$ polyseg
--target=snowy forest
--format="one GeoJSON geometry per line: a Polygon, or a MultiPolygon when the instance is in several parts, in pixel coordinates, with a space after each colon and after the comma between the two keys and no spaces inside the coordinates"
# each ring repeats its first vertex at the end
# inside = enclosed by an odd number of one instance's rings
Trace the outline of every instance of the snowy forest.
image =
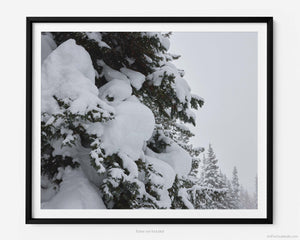
{"type": "Polygon", "coordinates": [[[206,146],[194,146],[189,139],[196,134],[190,131],[189,126],[196,125],[195,112],[206,106],[204,99],[193,93],[184,77],[185,71],[177,68],[173,63],[181,56],[168,52],[172,33],[144,32],[46,32],[41,34],[41,207],[45,209],[257,209],[257,177],[253,181],[255,192],[248,192],[239,181],[238,169],[234,166],[231,177],[226,175],[219,166],[213,143],[206,146]]]}

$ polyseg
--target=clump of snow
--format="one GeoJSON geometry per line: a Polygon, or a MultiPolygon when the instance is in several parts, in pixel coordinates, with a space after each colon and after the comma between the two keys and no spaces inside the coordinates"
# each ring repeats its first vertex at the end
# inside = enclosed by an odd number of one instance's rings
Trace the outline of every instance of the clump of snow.
{"type": "Polygon", "coordinates": [[[162,46],[168,51],[170,47],[170,42],[169,38],[164,36],[160,34],[160,41],[162,46]]]}
{"type": "Polygon", "coordinates": [[[179,176],[187,176],[189,173],[191,169],[192,159],[190,155],[176,143],[172,141],[170,141],[170,146],[167,146],[163,153],[156,153],[151,150],[147,147],[146,154],[149,156],[160,159],[170,165],[179,176]]]}
{"type": "Polygon", "coordinates": [[[113,69],[107,65],[105,63],[103,60],[99,60],[98,59],[97,64],[103,67],[102,75],[104,75],[106,80],[109,81],[114,80],[112,79],[117,79],[127,81],[129,82],[129,80],[126,75],[114,69],[113,69]]]}
{"type": "Polygon", "coordinates": [[[134,159],[138,159],[140,155],[143,148],[144,142],[148,140],[151,136],[154,129],[154,116],[150,109],[144,105],[138,102],[132,101],[124,101],[115,107],[115,118],[107,123],[104,123],[104,131],[102,139],[102,146],[105,150],[107,155],[121,152],[127,154],[130,158],[134,159]]]}
{"type": "Polygon", "coordinates": [[[76,169],[72,169],[71,167],[67,167],[64,172],[60,186],[59,190],[56,195],[53,196],[49,201],[42,203],[42,208],[45,209],[106,209],[99,192],[95,186],[89,182],[80,168],[76,169]]]}
{"type": "Polygon", "coordinates": [[[132,89],[128,82],[126,81],[115,79],[113,79],[107,83],[99,89],[99,97],[103,100],[108,102],[109,103],[113,103],[115,104],[126,99],[131,96],[132,92],[132,89]]]}
{"type": "Polygon", "coordinates": [[[71,145],[73,141],[74,142],[75,140],[75,136],[74,138],[73,131],[71,130],[69,130],[65,138],[62,143],[63,146],[71,145]]]}
{"type": "Polygon", "coordinates": [[[150,57],[144,54],[144,56],[146,60],[148,63],[152,63],[153,61],[150,57]]]}
{"type": "Polygon", "coordinates": [[[154,86],[160,86],[163,79],[164,73],[167,72],[163,69],[157,69],[157,70],[147,76],[147,80],[151,81],[154,86]]]}
{"type": "Polygon", "coordinates": [[[155,170],[163,176],[155,176],[156,179],[153,181],[155,184],[159,184],[163,185],[164,188],[167,189],[171,188],[174,182],[175,178],[175,172],[173,168],[168,164],[162,160],[145,155],[145,161],[152,165],[155,170]]]}
{"type": "Polygon", "coordinates": [[[76,161],[77,159],[80,164],[81,168],[85,175],[89,180],[90,181],[97,186],[100,186],[102,183],[105,176],[103,175],[98,174],[98,172],[94,170],[96,169],[91,165],[91,159],[89,155],[90,155],[91,149],[82,147],[83,146],[77,146],[77,152],[78,153],[74,154],[74,158],[76,161]]]}
{"type": "Polygon", "coordinates": [[[186,109],[186,114],[188,117],[189,118],[194,119],[192,120],[196,121],[196,114],[190,109],[186,109]]]}
{"type": "Polygon", "coordinates": [[[41,37],[41,63],[43,63],[43,62],[46,58],[57,46],[53,39],[52,38],[50,34],[42,34],[41,37]]]}
{"type": "Polygon", "coordinates": [[[175,78],[176,92],[176,94],[178,98],[181,102],[185,102],[186,100],[190,101],[191,97],[190,92],[191,90],[188,84],[185,79],[182,78],[177,75],[175,78]]]}
{"type": "Polygon", "coordinates": [[[169,194],[168,189],[172,187],[175,179],[175,173],[171,166],[167,164],[162,160],[145,155],[141,156],[141,158],[149,167],[153,168],[154,172],[148,172],[147,179],[145,177],[145,172],[139,172],[138,179],[131,179],[121,171],[116,170],[114,177],[128,179],[136,183],[140,188],[140,197],[146,197],[150,199],[154,202],[161,208],[171,208],[171,200],[169,194]],[[148,193],[146,191],[144,184],[146,179],[148,183],[150,180],[152,187],[150,188],[160,196],[159,200],[158,200],[148,193]],[[119,176],[116,174],[119,173],[119,176]]]}
{"type": "Polygon", "coordinates": [[[163,46],[166,50],[167,51],[169,50],[170,46],[170,42],[169,38],[163,35],[162,33],[158,32],[147,32],[143,34],[147,35],[149,37],[157,37],[159,39],[161,46],[163,46]]]}
{"type": "Polygon", "coordinates": [[[119,152],[118,154],[121,159],[122,159],[124,168],[128,170],[129,174],[129,177],[136,178],[138,177],[138,168],[133,159],[132,159],[126,154],[122,152],[119,152]]]}
{"type": "Polygon", "coordinates": [[[191,94],[191,97],[197,100],[202,101],[204,102],[204,98],[201,97],[195,94],[191,94]]]}
{"type": "Polygon", "coordinates": [[[95,84],[95,73],[90,56],[86,50],[82,47],[77,45],[73,39],[70,39],[63,43],[52,52],[44,61],[42,65],[42,112],[46,112],[49,114],[54,114],[59,113],[59,107],[57,102],[54,98],[54,96],[59,99],[66,100],[70,100],[70,111],[75,114],[76,113],[84,115],[87,112],[96,109],[108,117],[113,110],[113,109],[100,99],[98,97],[98,90],[95,84]]]}
{"type": "Polygon", "coordinates": [[[94,40],[99,44],[97,45],[101,48],[103,47],[111,49],[111,48],[108,44],[103,41],[102,42],[102,37],[101,33],[97,32],[86,32],[87,37],[90,39],[94,40]]]}
{"type": "Polygon", "coordinates": [[[103,67],[102,75],[104,75],[104,76],[107,81],[111,81],[117,79],[122,80],[126,82],[129,82],[132,86],[138,90],[140,89],[142,85],[145,80],[145,76],[141,73],[125,67],[121,68],[120,71],[113,69],[107,65],[105,63],[103,60],[99,60],[98,59],[97,64],[103,67]]]}
{"type": "Polygon", "coordinates": [[[162,186],[161,188],[156,188],[154,187],[156,192],[159,194],[160,198],[159,200],[155,201],[158,205],[159,207],[166,208],[170,208],[171,206],[171,198],[170,198],[168,189],[171,188],[174,182],[175,178],[175,173],[171,166],[159,159],[151,157],[146,155],[145,159],[147,163],[152,165],[153,169],[155,170],[157,174],[152,174],[150,175],[150,179],[152,184],[162,186]]]}
{"type": "Polygon", "coordinates": [[[194,207],[192,203],[190,202],[188,198],[189,198],[189,196],[187,192],[187,189],[185,188],[180,188],[178,192],[178,197],[179,195],[187,208],[188,206],[188,209],[194,209],[194,207]]]}
{"type": "Polygon", "coordinates": [[[191,93],[190,92],[191,90],[186,80],[183,78],[178,70],[175,65],[169,62],[165,62],[163,66],[158,68],[154,72],[147,76],[147,79],[155,86],[160,86],[165,72],[168,75],[173,75],[174,77],[174,83],[172,87],[176,93],[177,98],[181,101],[179,102],[185,103],[186,101],[190,101],[191,97],[191,93]]]}
{"type": "Polygon", "coordinates": [[[91,135],[93,134],[97,136],[97,137],[101,137],[101,136],[103,133],[103,124],[100,122],[95,122],[93,123],[86,124],[82,123],[82,124],[85,128],[87,134],[91,135]]]}
{"type": "Polygon", "coordinates": [[[132,86],[136,89],[139,90],[142,86],[145,80],[145,75],[144,75],[141,73],[124,67],[119,70],[128,77],[132,86]]]}
{"type": "Polygon", "coordinates": [[[72,157],[74,151],[72,147],[63,144],[64,139],[60,138],[55,141],[53,141],[52,146],[54,149],[52,154],[55,156],[56,155],[60,155],[64,157],[69,156],[67,157],[72,157]]]}
{"type": "Polygon", "coordinates": [[[174,125],[179,129],[181,129],[183,131],[190,131],[190,129],[185,125],[181,123],[175,123],[174,125]]]}
{"type": "Polygon", "coordinates": [[[136,62],[135,61],[135,60],[136,59],[127,57],[125,58],[130,66],[131,65],[136,62]]]}
{"type": "Polygon", "coordinates": [[[152,63],[153,61],[150,57],[144,54],[144,56],[146,60],[148,63],[152,63]]]}

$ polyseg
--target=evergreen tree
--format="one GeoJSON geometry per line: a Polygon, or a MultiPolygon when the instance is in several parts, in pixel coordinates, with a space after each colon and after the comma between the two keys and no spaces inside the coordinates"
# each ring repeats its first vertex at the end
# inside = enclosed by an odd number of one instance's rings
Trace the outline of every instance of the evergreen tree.
{"type": "Polygon", "coordinates": [[[196,186],[196,183],[191,190],[193,202],[197,209],[198,208],[213,209],[218,208],[222,209],[226,208],[226,195],[228,190],[219,170],[218,161],[218,160],[210,143],[206,156],[204,155],[202,163],[202,169],[200,174],[200,178],[196,186]]]}
{"type": "Polygon", "coordinates": [[[207,154],[206,162],[204,166],[203,173],[204,171],[204,178],[202,183],[204,187],[205,186],[211,188],[220,188],[222,185],[222,181],[218,164],[218,160],[210,143],[209,146],[207,154]]]}
{"type": "MultiPolygon", "coordinates": [[[[190,109],[197,109],[203,105],[204,100],[195,95],[190,95],[181,90],[186,89],[186,82],[182,79],[184,72],[176,68],[171,62],[180,56],[168,53],[168,38],[170,34],[165,34],[141,32],[99,32],[95,33],[85,32],[52,32],[53,39],[58,46],[72,38],[89,53],[96,73],[95,84],[99,89],[112,80],[117,74],[119,78],[124,78],[131,80],[130,74],[138,75],[143,81],[130,81],[132,88],[132,94],[151,110],[155,118],[155,127],[152,138],[147,142],[146,147],[157,153],[163,152],[171,143],[165,139],[170,139],[184,149],[194,158],[203,150],[192,147],[188,139],[194,135],[184,124],[189,123],[195,125],[195,118],[190,109]]],[[[91,164],[103,180],[100,188],[105,203],[108,208],[164,208],[160,204],[163,186],[153,180],[162,176],[148,163],[142,158],[127,160],[128,156],[120,153],[107,154],[101,138],[96,134],[90,134],[89,126],[99,123],[107,123],[115,119],[115,114],[100,103],[93,108],[81,114],[75,114],[70,110],[73,99],[69,98],[61,99],[57,96],[53,96],[59,109],[59,114],[51,114],[47,112],[42,112],[42,173],[52,179],[56,179],[59,167],[70,166],[76,168],[79,164],[77,160],[56,150],[58,146],[65,149],[70,148],[82,147],[90,151],[91,164]],[[135,164],[139,175],[132,178],[132,173],[126,163],[131,161],[135,164]]],[[[194,182],[177,176],[169,196],[174,199],[177,192],[194,182]]],[[[105,99],[109,102],[114,102],[114,97],[107,95],[105,99]]],[[[174,207],[184,207],[174,203],[174,207]]]]}
{"type": "Polygon", "coordinates": [[[232,187],[232,192],[233,196],[234,208],[240,208],[240,186],[238,176],[238,172],[236,167],[234,167],[232,175],[232,183],[231,181],[232,187]]]}

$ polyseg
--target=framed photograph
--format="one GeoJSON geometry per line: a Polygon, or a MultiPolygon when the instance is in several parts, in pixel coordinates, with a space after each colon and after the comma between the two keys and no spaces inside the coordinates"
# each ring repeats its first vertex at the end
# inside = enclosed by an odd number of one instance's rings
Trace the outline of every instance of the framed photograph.
{"type": "Polygon", "coordinates": [[[272,77],[273,46],[272,17],[27,17],[27,73],[26,206],[26,223],[31,224],[272,224],[272,114],[272,77]]]}

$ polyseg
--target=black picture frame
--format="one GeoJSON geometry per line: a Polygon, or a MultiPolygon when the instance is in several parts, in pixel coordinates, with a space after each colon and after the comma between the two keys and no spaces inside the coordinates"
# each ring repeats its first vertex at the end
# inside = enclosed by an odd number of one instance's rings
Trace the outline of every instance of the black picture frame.
{"type": "Polygon", "coordinates": [[[273,17],[27,17],[26,56],[26,218],[25,220],[26,224],[272,224],[273,222],[273,17]],[[267,26],[267,134],[267,171],[266,175],[267,179],[267,209],[266,218],[219,218],[221,219],[205,218],[198,219],[190,218],[153,218],[149,219],[143,218],[105,218],[101,219],[87,218],[59,218],[55,219],[37,218],[33,218],[32,211],[32,179],[33,133],[33,84],[32,80],[33,74],[33,68],[32,64],[33,56],[33,24],[38,23],[101,23],[106,23],[201,23],[265,23],[267,26]]]}

